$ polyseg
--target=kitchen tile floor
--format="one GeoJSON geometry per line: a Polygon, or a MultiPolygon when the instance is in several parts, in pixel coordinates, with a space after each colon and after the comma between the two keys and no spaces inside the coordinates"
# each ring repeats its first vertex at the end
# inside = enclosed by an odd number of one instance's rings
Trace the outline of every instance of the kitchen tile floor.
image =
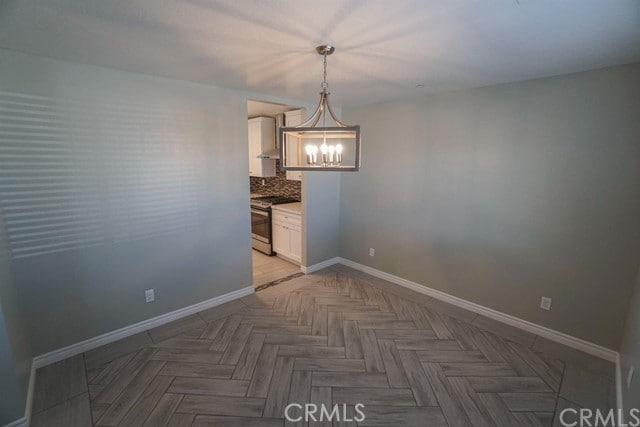
{"type": "MultiPolygon", "coordinates": [[[[346,414],[355,416],[355,403],[364,403],[362,426],[558,426],[560,409],[598,408],[606,410],[614,406],[613,364],[439,301],[340,265],[293,279],[250,295],[70,358],[37,370],[32,427],[109,425],[154,426],[166,425],[285,426],[284,409],[288,403],[346,405],[346,414]]],[[[564,420],[571,423],[576,420],[569,414],[564,420]]],[[[332,425],[357,425],[351,421],[332,425]]]]}
{"type": "Polygon", "coordinates": [[[300,268],[299,266],[284,260],[276,256],[268,256],[256,250],[252,250],[253,272],[254,286],[257,287],[266,283],[300,272],[300,268]]]}

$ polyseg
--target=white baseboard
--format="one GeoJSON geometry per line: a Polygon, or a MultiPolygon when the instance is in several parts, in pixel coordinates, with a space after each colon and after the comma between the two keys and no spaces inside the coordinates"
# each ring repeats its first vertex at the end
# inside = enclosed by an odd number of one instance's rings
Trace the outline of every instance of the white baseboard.
{"type": "Polygon", "coordinates": [[[309,274],[320,270],[335,264],[339,263],[341,258],[337,257],[332,258],[313,265],[306,267],[308,266],[301,266],[300,270],[305,274],[309,274]]]}
{"type": "Polygon", "coordinates": [[[254,293],[255,291],[253,286],[250,286],[207,300],[164,314],[89,339],[34,357],[32,365],[35,369],[48,365],[116,341],[146,330],[156,327],[201,311],[236,299],[254,293]]]}
{"type": "Polygon", "coordinates": [[[10,423],[5,425],[4,427],[28,427],[29,424],[27,419],[24,417],[21,418],[16,420],[10,423]]]}
{"type": "Polygon", "coordinates": [[[616,360],[616,370],[615,374],[616,390],[616,405],[621,414],[624,414],[623,394],[622,373],[621,358],[619,354],[616,360]]]}
{"type": "Polygon", "coordinates": [[[13,421],[10,423],[3,426],[4,427],[27,427],[30,425],[32,404],[33,404],[33,397],[35,382],[35,368],[32,362],[29,377],[29,381],[25,406],[25,414],[23,417],[13,421]]]}
{"type": "Polygon", "coordinates": [[[587,341],[516,317],[454,296],[376,269],[344,258],[339,258],[339,263],[358,270],[421,293],[504,323],[567,346],[615,363],[618,357],[618,352],[587,341]]]}
{"type": "Polygon", "coordinates": [[[25,407],[25,426],[29,426],[31,422],[32,409],[33,405],[33,401],[35,388],[36,373],[36,368],[32,360],[30,371],[29,384],[28,383],[27,397],[25,407]]]}

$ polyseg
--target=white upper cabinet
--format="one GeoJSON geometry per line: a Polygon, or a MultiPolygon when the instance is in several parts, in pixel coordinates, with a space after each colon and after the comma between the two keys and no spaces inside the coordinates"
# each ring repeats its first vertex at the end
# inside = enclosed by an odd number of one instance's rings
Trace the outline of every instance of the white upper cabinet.
{"type": "Polygon", "coordinates": [[[258,157],[261,153],[275,149],[275,119],[268,117],[257,117],[248,120],[249,160],[249,175],[256,177],[272,177],[276,175],[275,160],[267,159],[262,159],[258,157]]]}
{"type": "MultiPolygon", "coordinates": [[[[296,110],[285,112],[285,126],[289,127],[296,126],[302,123],[303,121],[306,110],[301,108],[300,110],[296,110]]],[[[298,141],[293,136],[287,136],[285,141],[287,152],[287,156],[293,158],[299,157],[303,154],[298,151],[298,141]]],[[[296,180],[300,181],[302,178],[302,171],[286,171],[286,179],[291,180],[296,180]]]]}

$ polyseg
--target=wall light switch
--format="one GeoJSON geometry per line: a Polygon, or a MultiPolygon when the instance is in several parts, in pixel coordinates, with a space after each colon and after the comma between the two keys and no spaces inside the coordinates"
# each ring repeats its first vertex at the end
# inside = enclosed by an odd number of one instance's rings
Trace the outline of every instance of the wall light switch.
{"type": "Polygon", "coordinates": [[[551,309],[552,299],[548,297],[543,296],[541,299],[540,308],[544,309],[545,310],[549,310],[551,309]]]}
{"type": "Polygon", "coordinates": [[[375,254],[375,249],[373,248],[369,248],[369,256],[373,257],[375,254]]]}
{"type": "Polygon", "coordinates": [[[155,300],[154,291],[153,289],[150,289],[145,291],[145,299],[147,303],[152,302],[155,300]]]}

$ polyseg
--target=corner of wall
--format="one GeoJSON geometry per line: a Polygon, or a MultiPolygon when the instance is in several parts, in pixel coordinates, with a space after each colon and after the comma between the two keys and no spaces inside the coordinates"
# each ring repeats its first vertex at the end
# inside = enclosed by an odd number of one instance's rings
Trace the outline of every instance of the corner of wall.
{"type": "Polygon", "coordinates": [[[632,367],[636,372],[640,367],[640,268],[635,284],[634,291],[627,312],[624,333],[620,350],[620,354],[616,369],[616,391],[617,405],[621,410],[625,407],[630,408],[635,408],[640,406],[640,381],[636,373],[629,385],[626,383],[629,371],[632,367]]]}

